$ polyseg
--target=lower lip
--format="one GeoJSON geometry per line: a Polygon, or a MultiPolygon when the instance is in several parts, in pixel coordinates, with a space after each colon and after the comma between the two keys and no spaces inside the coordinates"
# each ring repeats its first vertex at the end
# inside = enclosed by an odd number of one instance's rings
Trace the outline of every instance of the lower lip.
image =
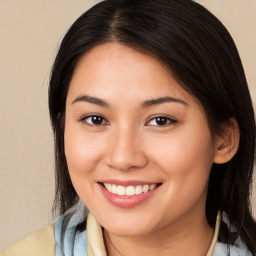
{"type": "Polygon", "coordinates": [[[103,194],[109,202],[116,206],[118,206],[124,208],[130,208],[136,206],[140,204],[152,196],[159,187],[158,185],[155,189],[154,189],[145,193],[139,194],[140,195],[126,196],[122,196],[114,194],[110,192],[101,185],[99,184],[101,191],[102,189],[103,194]]]}

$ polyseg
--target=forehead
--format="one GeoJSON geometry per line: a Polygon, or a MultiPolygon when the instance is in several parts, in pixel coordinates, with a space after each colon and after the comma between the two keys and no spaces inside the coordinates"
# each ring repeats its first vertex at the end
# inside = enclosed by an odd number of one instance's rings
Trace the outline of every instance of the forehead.
{"type": "Polygon", "coordinates": [[[155,58],[147,54],[138,51],[126,46],[116,43],[107,43],[95,47],[82,56],[77,65],[71,81],[68,93],[67,102],[70,102],[80,95],[85,94],[98,97],[106,101],[114,103],[127,104],[142,102],[148,99],[165,97],[167,96],[177,98],[202,109],[198,101],[184,90],[163,63],[162,63],[155,58]]]}

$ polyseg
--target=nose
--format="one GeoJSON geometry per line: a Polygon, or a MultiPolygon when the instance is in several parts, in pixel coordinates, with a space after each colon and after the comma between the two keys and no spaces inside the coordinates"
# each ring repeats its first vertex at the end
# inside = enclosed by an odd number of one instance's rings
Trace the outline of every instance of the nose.
{"type": "Polygon", "coordinates": [[[145,149],[143,148],[143,144],[141,141],[139,132],[134,131],[131,129],[123,128],[125,129],[118,129],[117,131],[113,132],[109,139],[107,158],[107,165],[112,168],[122,171],[127,171],[133,169],[137,169],[145,167],[147,165],[148,161],[147,157],[145,153],[145,149]]]}

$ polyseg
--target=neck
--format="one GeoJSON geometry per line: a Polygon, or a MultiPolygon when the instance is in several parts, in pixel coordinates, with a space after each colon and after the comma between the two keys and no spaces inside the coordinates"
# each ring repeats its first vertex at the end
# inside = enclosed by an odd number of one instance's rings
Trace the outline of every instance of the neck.
{"type": "Polygon", "coordinates": [[[156,230],[150,234],[132,237],[122,236],[116,235],[104,230],[104,238],[108,256],[124,256],[145,255],[149,255],[153,256],[158,255],[166,256],[173,255],[181,256],[185,255],[196,256],[204,256],[206,255],[211,243],[214,231],[207,222],[205,214],[200,215],[196,219],[189,216],[172,225],[156,230]]]}

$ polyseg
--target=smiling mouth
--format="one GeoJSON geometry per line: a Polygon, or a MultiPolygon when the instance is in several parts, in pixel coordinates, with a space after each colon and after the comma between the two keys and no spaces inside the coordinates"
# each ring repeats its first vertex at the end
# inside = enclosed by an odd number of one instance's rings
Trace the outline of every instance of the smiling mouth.
{"type": "Polygon", "coordinates": [[[148,184],[132,186],[133,185],[127,186],[125,186],[107,183],[100,183],[100,185],[104,187],[107,191],[115,195],[124,196],[131,196],[140,195],[148,192],[155,189],[156,188],[162,184],[160,183],[148,184]]]}

